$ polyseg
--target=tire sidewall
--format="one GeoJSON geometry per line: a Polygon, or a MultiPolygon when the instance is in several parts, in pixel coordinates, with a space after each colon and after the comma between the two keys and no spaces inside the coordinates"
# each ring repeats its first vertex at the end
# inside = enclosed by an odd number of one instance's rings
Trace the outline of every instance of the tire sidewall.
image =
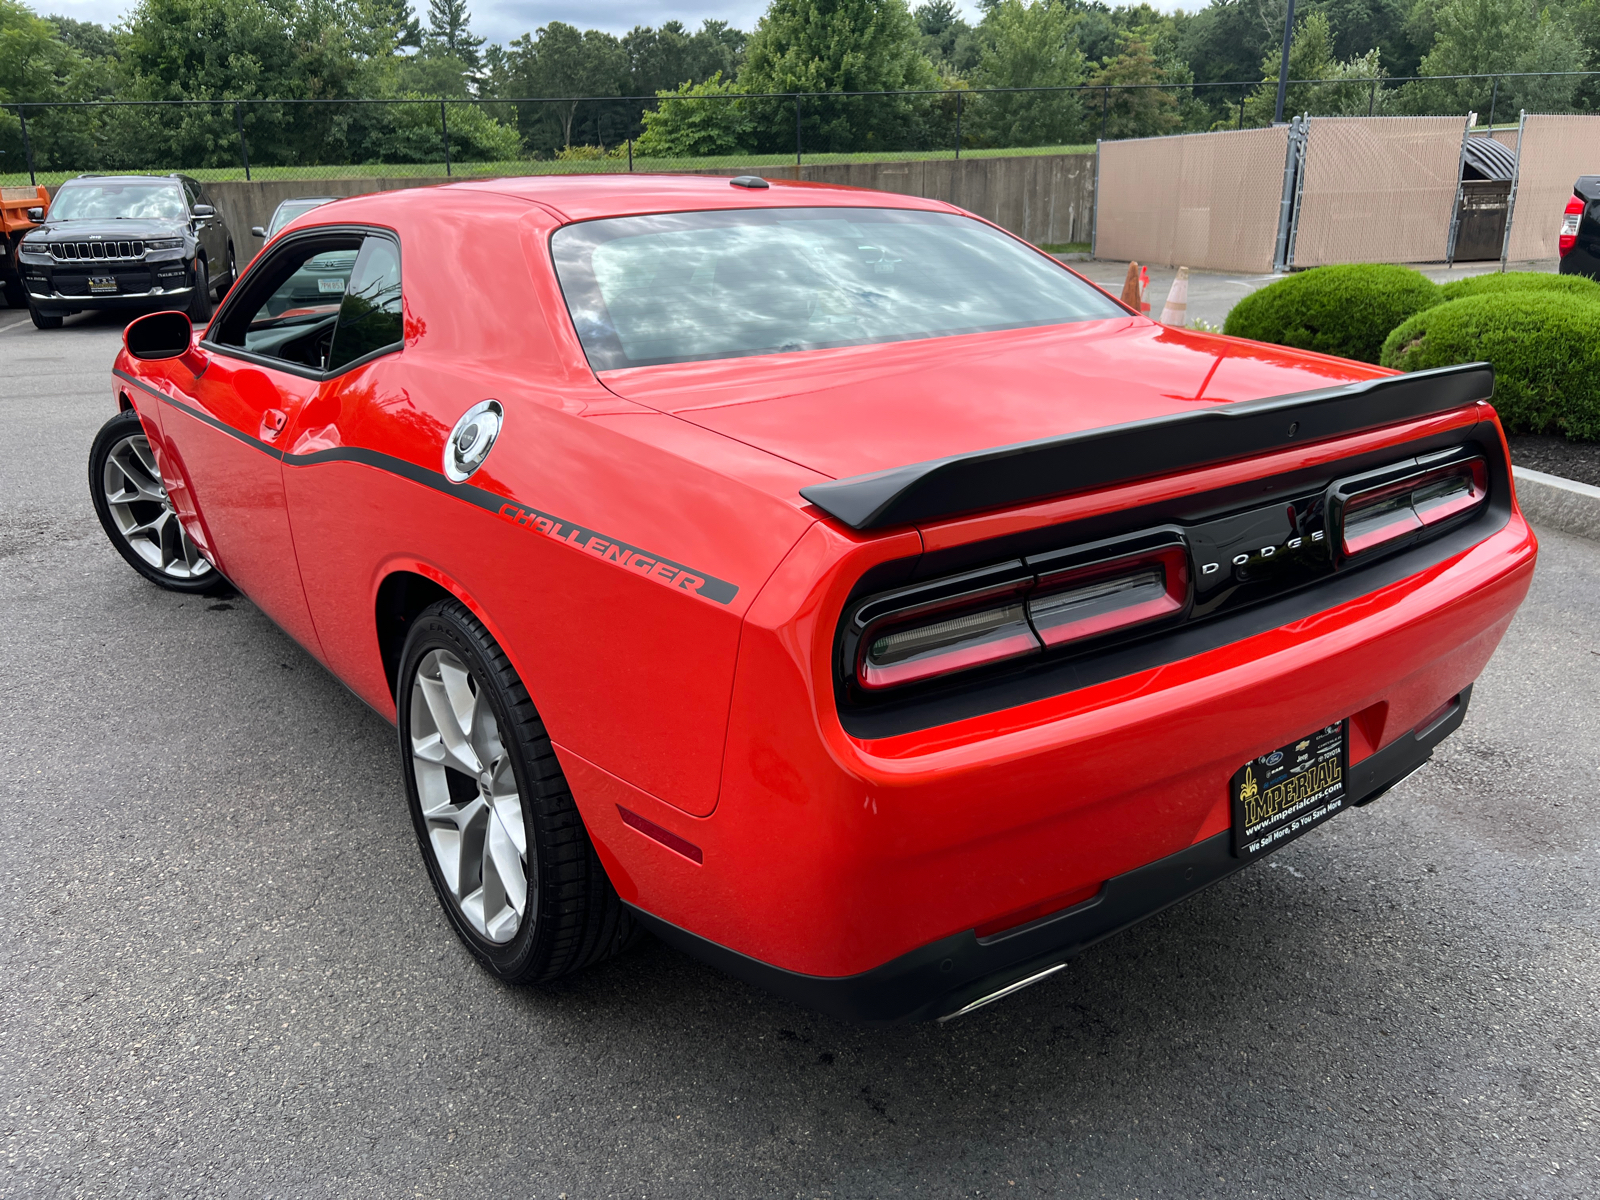
{"type": "Polygon", "coordinates": [[[131,547],[114,520],[105,497],[103,479],[105,465],[113,448],[127,437],[139,435],[150,438],[136,411],[131,409],[118,414],[101,427],[91,446],[88,470],[91,498],[96,514],[109,541],[128,564],[145,579],[167,590],[187,594],[204,594],[229,585],[215,567],[198,579],[187,580],[170,577],[150,565],[131,547]]]}
{"type": "Polygon", "coordinates": [[[542,859],[538,822],[531,803],[533,782],[524,746],[500,683],[478,640],[488,635],[465,620],[460,604],[446,603],[426,610],[412,622],[401,656],[396,699],[400,755],[406,797],[418,843],[432,886],[453,928],[478,960],[496,976],[515,977],[524,973],[538,951],[543,884],[547,876],[542,859]],[[478,933],[460,910],[441,873],[421,809],[410,738],[413,683],[421,660],[433,649],[446,649],[464,663],[482,695],[486,692],[503,744],[508,752],[522,807],[530,870],[535,873],[527,891],[532,912],[526,912],[516,935],[507,943],[493,943],[478,933]]]}

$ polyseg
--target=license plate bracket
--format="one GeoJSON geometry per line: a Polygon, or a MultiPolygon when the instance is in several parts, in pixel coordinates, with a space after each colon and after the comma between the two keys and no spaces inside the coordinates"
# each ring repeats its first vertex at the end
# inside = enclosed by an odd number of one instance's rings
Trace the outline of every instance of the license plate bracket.
{"type": "Polygon", "coordinates": [[[90,294],[100,294],[115,293],[118,289],[117,279],[113,276],[90,276],[87,281],[90,294]]]}
{"type": "Polygon", "coordinates": [[[1245,764],[1230,780],[1233,855],[1249,860],[1277,848],[1342,811],[1349,803],[1345,788],[1348,777],[1348,720],[1341,720],[1245,764]]]}

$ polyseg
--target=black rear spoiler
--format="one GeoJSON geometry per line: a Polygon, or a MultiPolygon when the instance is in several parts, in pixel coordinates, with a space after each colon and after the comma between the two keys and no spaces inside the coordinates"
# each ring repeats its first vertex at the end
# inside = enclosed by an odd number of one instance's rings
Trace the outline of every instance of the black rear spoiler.
{"type": "Polygon", "coordinates": [[[1488,363],[1473,363],[1365,381],[1341,387],[1235,403],[954,456],[805,487],[799,494],[852,529],[869,530],[924,522],[1263,453],[1294,443],[1312,442],[1458,408],[1493,395],[1493,369],[1488,363]]]}

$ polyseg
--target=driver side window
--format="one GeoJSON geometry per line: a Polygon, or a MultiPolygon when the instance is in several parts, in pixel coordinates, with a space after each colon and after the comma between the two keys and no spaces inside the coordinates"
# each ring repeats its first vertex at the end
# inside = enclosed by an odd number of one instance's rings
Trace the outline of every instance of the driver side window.
{"type": "Polygon", "coordinates": [[[263,268],[252,273],[244,289],[230,301],[208,338],[219,346],[273,359],[318,374],[330,368],[330,355],[341,306],[363,239],[358,233],[296,239],[277,250],[263,268]]]}

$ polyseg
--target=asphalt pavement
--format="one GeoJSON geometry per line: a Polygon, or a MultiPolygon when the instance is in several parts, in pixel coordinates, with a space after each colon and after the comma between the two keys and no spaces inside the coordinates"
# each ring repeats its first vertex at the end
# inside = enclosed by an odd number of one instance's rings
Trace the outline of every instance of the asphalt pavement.
{"type": "Polygon", "coordinates": [[[1600,544],[1548,533],[1531,595],[1477,687],[1466,724],[1427,768],[1374,805],[1342,815],[1242,874],[1083,955],[1055,978],[950,1025],[861,1030],[776,1000],[656,944],[545,991],[506,989],[475,968],[436,909],[403,804],[394,734],[242,598],[178,598],[141,581],[103,540],[88,499],[84,465],[93,431],[114,412],[108,374],[121,323],[86,314],[49,333],[0,308],[0,720],[0,1033],[0,1197],[595,1197],[1582,1197],[1600,1194],[1600,928],[1596,909],[1600,719],[1600,544]]]}

